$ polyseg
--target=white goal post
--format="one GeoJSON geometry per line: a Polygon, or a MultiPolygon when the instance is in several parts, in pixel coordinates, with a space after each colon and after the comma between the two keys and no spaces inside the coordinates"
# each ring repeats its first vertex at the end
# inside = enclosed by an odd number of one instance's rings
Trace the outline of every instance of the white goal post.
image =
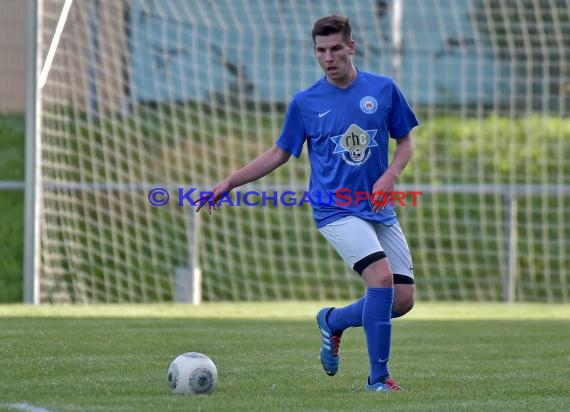
{"type": "Polygon", "coordinates": [[[272,144],[279,132],[287,104],[296,91],[310,86],[322,73],[312,54],[311,28],[318,17],[339,12],[350,17],[357,45],[356,66],[395,78],[420,118],[421,124],[414,132],[417,151],[398,183],[398,190],[422,191],[417,205],[400,205],[397,210],[411,245],[419,300],[535,301],[569,302],[570,174],[570,4],[565,0],[348,0],[307,2],[299,0],[29,0],[29,57],[26,147],[25,303],[87,303],[305,299],[351,300],[363,294],[363,286],[314,228],[309,204],[290,206],[281,202],[284,191],[301,196],[309,181],[306,151],[264,179],[239,190],[259,193],[252,201],[276,193],[266,204],[233,206],[227,204],[211,216],[206,213],[195,215],[188,194],[205,190],[272,144]],[[169,198],[164,206],[152,204],[169,198]]]}

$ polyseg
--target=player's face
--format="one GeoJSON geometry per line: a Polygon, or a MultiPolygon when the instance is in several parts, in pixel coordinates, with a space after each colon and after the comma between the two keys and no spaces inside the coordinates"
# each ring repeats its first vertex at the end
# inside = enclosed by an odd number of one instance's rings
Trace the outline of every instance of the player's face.
{"type": "Polygon", "coordinates": [[[355,50],[355,42],[351,39],[348,43],[343,39],[342,34],[334,34],[326,36],[315,36],[314,52],[318,62],[325,73],[329,81],[333,84],[341,87],[349,85],[353,77],[353,68],[351,58],[355,50]]]}

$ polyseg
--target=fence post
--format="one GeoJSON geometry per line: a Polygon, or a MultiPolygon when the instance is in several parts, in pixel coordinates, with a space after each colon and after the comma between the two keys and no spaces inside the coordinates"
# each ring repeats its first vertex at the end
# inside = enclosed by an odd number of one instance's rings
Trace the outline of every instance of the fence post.
{"type": "Polygon", "coordinates": [[[40,129],[41,111],[41,93],[37,86],[37,80],[39,72],[39,64],[37,53],[42,47],[40,39],[41,27],[40,14],[43,4],[43,0],[28,0],[27,45],[26,112],[25,172],[25,196],[24,247],[24,260],[23,265],[24,269],[23,302],[27,304],[40,304],[39,272],[40,258],[40,231],[39,233],[41,201],[41,160],[40,149],[41,142],[38,135],[40,129]]]}
{"type": "Polygon", "coordinates": [[[189,213],[187,236],[188,238],[188,255],[189,267],[177,267],[175,274],[175,281],[174,302],[190,302],[195,305],[201,304],[202,298],[202,289],[201,284],[202,276],[199,257],[199,239],[200,221],[199,214],[194,212],[192,208],[189,213]]]}
{"type": "Polygon", "coordinates": [[[506,252],[504,282],[504,303],[512,303],[515,301],[517,269],[517,255],[518,233],[517,228],[518,212],[517,195],[514,190],[510,190],[509,193],[504,192],[504,197],[506,205],[506,217],[505,221],[506,243],[505,248],[506,252]]]}

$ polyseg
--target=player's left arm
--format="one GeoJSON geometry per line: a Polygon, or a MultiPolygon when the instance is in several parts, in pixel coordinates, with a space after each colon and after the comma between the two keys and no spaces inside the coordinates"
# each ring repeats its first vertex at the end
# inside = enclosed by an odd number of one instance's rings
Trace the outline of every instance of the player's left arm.
{"type": "MultiPolygon", "coordinates": [[[[374,184],[372,190],[373,193],[384,193],[386,194],[394,192],[395,183],[412,157],[414,149],[414,142],[411,133],[409,133],[405,136],[396,140],[397,146],[392,161],[389,166],[383,174],[374,184]]],[[[382,204],[382,195],[378,194],[376,200],[378,204],[382,204]]],[[[374,206],[372,211],[376,212],[382,208],[379,206],[374,206]]]]}

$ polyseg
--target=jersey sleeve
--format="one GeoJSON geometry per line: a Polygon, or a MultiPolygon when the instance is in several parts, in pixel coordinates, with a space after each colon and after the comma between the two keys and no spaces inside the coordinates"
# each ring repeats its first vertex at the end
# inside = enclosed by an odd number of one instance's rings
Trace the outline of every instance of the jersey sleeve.
{"type": "Polygon", "coordinates": [[[276,141],[276,146],[298,158],[300,156],[306,137],[305,128],[301,112],[297,104],[294,98],[289,105],[281,132],[276,141]]]}
{"type": "Polygon", "coordinates": [[[388,129],[391,137],[397,139],[405,137],[411,130],[419,124],[419,123],[415,115],[398,86],[393,82],[391,108],[389,118],[388,129]]]}

